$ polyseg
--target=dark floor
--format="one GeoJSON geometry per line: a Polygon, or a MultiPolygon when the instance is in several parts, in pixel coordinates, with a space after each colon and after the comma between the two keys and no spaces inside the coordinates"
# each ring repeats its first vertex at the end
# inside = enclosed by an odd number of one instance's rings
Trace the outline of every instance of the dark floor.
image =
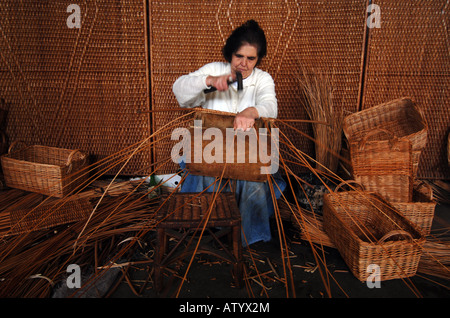
{"type": "MultiPolygon", "coordinates": [[[[113,298],[174,298],[226,299],[271,298],[294,298],[313,299],[330,297],[337,298],[450,298],[450,280],[443,279],[418,273],[416,276],[406,279],[382,281],[380,288],[369,288],[366,283],[361,282],[352,275],[337,250],[332,248],[316,249],[321,257],[325,257],[329,275],[324,274],[323,268],[316,267],[317,263],[309,243],[299,238],[297,230],[286,222],[285,229],[290,252],[289,261],[292,274],[288,273],[289,287],[281,282],[281,278],[285,276],[283,268],[288,266],[282,262],[279,245],[277,240],[265,243],[261,242],[243,250],[247,266],[247,276],[254,277],[247,280],[248,284],[242,288],[235,288],[231,273],[231,265],[218,261],[210,256],[196,256],[187,275],[187,279],[180,288],[181,278],[186,272],[185,267],[180,267],[175,275],[168,275],[165,282],[166,289],[160,293],[156,292],[151,279],[152,263],[134,266],[129,272],[129,280],[123,279],[109,296],[113,298]],[[262,276],[258,279],[257,272],[262,276]]],[[[450,207],[438,204],[436,208],[433,229],[450,228],[450,207]]],[[[273,236],[277,237],[276,227],[273,228],[273,236]]]]}

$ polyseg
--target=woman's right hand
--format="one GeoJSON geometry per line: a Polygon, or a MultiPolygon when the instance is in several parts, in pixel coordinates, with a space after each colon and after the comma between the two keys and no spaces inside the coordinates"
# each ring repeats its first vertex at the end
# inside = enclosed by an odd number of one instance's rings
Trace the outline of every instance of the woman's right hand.
{"type": "Polygon", "coordinates": [[[209,86],[215,87],[218,91],[225,91],[228,89],[229,83],[233,82],[235,80],[235,76],[231,74],[225,74],[227,75],[215,76],[211,76],[211,75],[206,78],[206,85],[209,86]]]}

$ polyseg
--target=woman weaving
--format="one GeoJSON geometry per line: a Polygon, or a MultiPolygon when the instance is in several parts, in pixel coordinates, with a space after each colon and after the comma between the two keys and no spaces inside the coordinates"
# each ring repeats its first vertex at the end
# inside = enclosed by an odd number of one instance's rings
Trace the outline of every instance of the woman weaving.
{"type": "MultiPolygon", "coordinates": [[[[261,117],[276,118],[277,114],[277,101],[275,91],[274,81],[268,73],[256,68],[266,54],[267,46],[264,32],[254,20],[250,20],[233,31],[227,40],[222,52],[226,62],[213,62],[205,65],[196,71],[178,78],[173,85],[173,91],[181,107],[199,107],[236,114],[234,121],[234,129],[241,129],[246,131],[253,127],[255,120],[261,117]],[[237,93],[236,81],[238,73],[242,74],[242,92],[237,93]],[[204,89],[215,88],[214,92],[206,94],[204,89]]],[[[250,244],[260,241],[271,241],[271,236],[269,220],[274,211],[270,191],[267,182],[258,182],[237,180],[235,192],[237,201],[241,214],[241,220],[244,238],[243,245],[250,244]]],[[[215,181],[215,177],[199,176],[189,174],[182,184],[181,192],[201,192],[215,181]]],[[[279,186],[282,192],[286,186],[282,178],[275,178],[279,187],[274,186],[276,197],[280,196],[279,186]]],[[[184,162],[179,163],[184,169],[184,162]]],[[[207,190],[212,192],[212,186],[207,190]]]]}

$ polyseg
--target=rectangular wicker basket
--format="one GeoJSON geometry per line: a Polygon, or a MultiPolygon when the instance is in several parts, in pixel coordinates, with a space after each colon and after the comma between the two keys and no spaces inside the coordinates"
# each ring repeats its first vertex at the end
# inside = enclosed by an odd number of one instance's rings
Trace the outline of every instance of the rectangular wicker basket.
{"type": "Polygon", "coordinates": [[[355,141],[353,140],[349,141],[349,150],[354,180],[363,185],[366,190],[376,192],[380,194],[390,202],[410,202],[412,199],[412,193],[414,180],[413,176],[412,155],[411,142],[406,138],[396,138],[390,131],[383,129],[375,129],[370,131],[360,139],[355,141]]]}
{"type": "Polygon", "coordinates": [[[236,131],[232,144],[227,141],[229,130],[233,128],[233,123],[235,114],[211,110],[198,110],[194,116],[194,120],[201,120],[201,130],[202,140],[195,140],[196,133],[193,129],[200,129],[195,127],[191,128],[191,155],[190,162],[185,165],[191,174],[215,177],[220,177],[234,179],[262,182],[267,181],[268,174],[261,172],[265,169],[269,169],[271,162],[267,163],[261,162],[260,151],[259,147],[265,146],[269,157],[272,150],[271,138],[269,130],[265,130],[266,138],[267,143],[260,143],[262,137],[259,128],[265,128],[266,123],[270,126],[270,119],[265,123],[261,118],[256,121],[253,129],[249,133],[236,131]],[[209,128],[216,128],[220,130],[223,138],[219,143],[219,147],[215,147],[214,152],[222,150],[221,162],[205,160],[205,154],[213,153],[211,150],[212,141],[207,138],[202,137],[209,128]],[[237,157],[242,155],[243,162],[237,157]],[[200,151],[201,157],[197,156],[200,151]],[[241,139],[244,143],[239,143],[241,139]],[[233,156],[228,157],[229,153],[233,156]],[[201,145],[201,149],[197,145],[201,145]],[[202,160],[195,160],[199,158],[202,160]]]}
{"type": "Polygon", "coordinates": [[[425,147],[427,140],[427,136],[428,126],[422,111],[410,98],[400,98],[354,113],[344,118],[343,130],[346,137],[350,142],[360,140],[369,132],[376,129],[383,129],[392,132],[396,137],[400,138],[405,137],[411,141],[412,151],[413,177],[417,176],[418,167],[422,151],[425,147]]]}
{"type": "Polygon", "coordinates": [[[70,193],[76,189],[86,180],[88,173],[81,169],[87,165],[87,155],[79,150],[74,150],[36,145],[26,146],[18,149],[17,143],[13,143],[10,148],[8,153],[1,157],[2,166],[6,185],[10,187],[60,198],[70,193]]]}
{"type": "Polygon", "coordinates": [[[434,217],[435,212],[436,202],[433,198],[433,193],[431,187],[427,184],[423,182],[419,182],[418,184],[414,186],[413,193],[412,202],[392,202],[392,205],[409,220],[412,222],[422,231],[423,235],[429,235],[434,217]]]}
{"type": "Polygon", "coordinates": [[[408,220],[378,194],[371,192],[357,190],[339,192],[337,187],[335,192],[325,194],[323,214],[325,232],[336,247],[353,274],[361,281],[366,281],[372,273],[369,269],[369,265],[379,265],[380,280],[387,280],[408,277],[415,275],[420,257],[423,244],[425,240],[423,236],[413,223],[408,220]]]}

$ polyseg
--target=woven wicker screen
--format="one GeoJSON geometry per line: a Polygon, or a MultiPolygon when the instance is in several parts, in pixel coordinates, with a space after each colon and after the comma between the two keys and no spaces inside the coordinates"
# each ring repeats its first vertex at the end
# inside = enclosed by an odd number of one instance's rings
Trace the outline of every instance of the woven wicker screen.
{"type": "MultiPolygon", "coordinates": [[[[221,49],[232,30],[249,19],[255,19],[265,31],[268,42],[268,54],[259,67],[269,72],[275,80],[280,119],[307,119],[306,113],[302,107],[296,74],[300,70],[300,66],[327,74],[331,77],[334,90],[334,102],[336,106],[354,112],[358,107],[360,79],[361,75],[367,1],[344,1],[340,0],[328,1],[259,1],[255,0],[241,1],[197,1],[167,0],[165,1],[150,1],[150,18],[151,68],[153,121],[154,129],[158,130],[166,124],[186,112],[178,111],[179,107],[172,92],[172,84],[179,76],[197,69],[208,62],[223,60],[221,49]]],[[[297,148],[309,154],[314,151],[312,143],[291,129],[280,125],[280,129],[284,132],[297,148]]],[[[155,146],[155,160],[161,163],[170,158],[171,144],[163,133],[155,137],[160,140],[155,146]]],[[[311,128],[308,124],[293,123],[295,127],[311,134],[311,128]]],[[[177,167],[169,161],[164,169],[173,170],[177,167]]]]}
{"type": "Polygon", "coordinates": [[[449,109],[450,101],[449,89],[450,69],[450,50],[448,33],[450,4],[446,1],[416,1],[376,0],[380,8],[381,27],[369,29],[366,70],[364,82],[363,109],[404,96],[409,96],[421,107],[428,122],[428,138],[427,145],[422,154],[418,174],[418,178],[435,179],[450,179],[450,170],[447,162],[446,147],[447,136],[450,130],[450,113],[449,109]]]}
{"type": "MultiPolygon", "coordinates": [[[[21,140],[29,144],[38,144],[73,149],[80,149],[88,153],[98,160],[119,152],[124,148],[142,140],[150,134],[150,120],[148,112],[138,114],[137,110],[149,110],[148,58],[146,40],[146,5],[144,0],[88,0],[83,2],[30,0],[25,2],[12,0],[1,0],[0,5],[0,95],[9,103],[7,133],[11,141],[21,140]],[[80,8],[81,28],[69,28],[67,22],[71,14],[76,12],[67,8],[72,3],[78,3],[80,8]]],[[[133,174],[150,166],[151,156],[149,150],[137,154],[120,173],[133,174]]],[[[115,172],[120,166],[108,171],[115,172]]]]}

